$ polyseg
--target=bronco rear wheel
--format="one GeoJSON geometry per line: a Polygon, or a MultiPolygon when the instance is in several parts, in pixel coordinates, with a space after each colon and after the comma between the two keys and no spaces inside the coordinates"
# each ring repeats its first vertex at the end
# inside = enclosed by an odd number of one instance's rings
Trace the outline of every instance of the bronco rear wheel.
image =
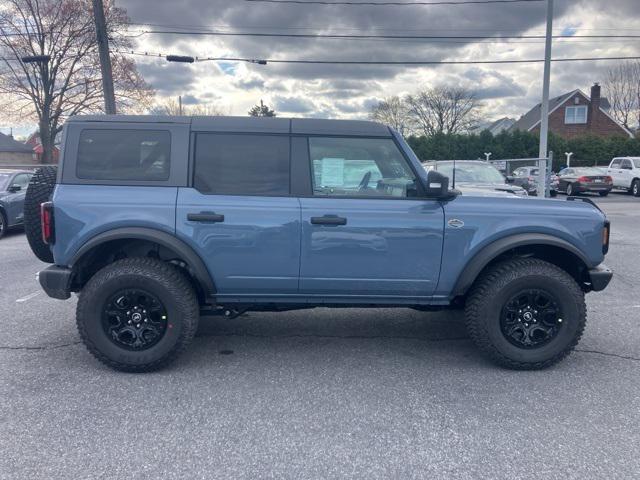
{"type": "Polygon", "coordinates": [[[553,264],[533,258],[508,260],[492,267],[477,280],[467,300],[465,312],[468,333],[474,342],[491,360],[505,367],[515,369],[540,369],[548,367],[560,361],[572,351],[580,339],[586,324],[586,307],[584,301],[584,294],[575,280],[566,272],[553,264]]]}
{"type": "Polygon", "coordinates": [[[27,239],[31,249],[38,259],[44,262],[50,263],[54,262],[53,255],[49,246],[44,241],[42,235],[40,212],[40,205],[50,200],[55,186],[57,174],[57,167],[53,166],[46,166],[38,169],[32,177],[27,189],[25,196],[24,207],[24,226],[27,239]]]}
{"type": "Polygon", "coordinates": [[[91,278],[80,294],[77,307],[77,324],[80,335],[88,350],[99,360],[114,369],[131,372],[145,372],[159,369],[173,361],[192,340],[197,328],[199,317],[199,307],[195,291],[186,276],[174,266],[158,260],[149,258],[130,258],[117,261],[101,270],[91,278]]]}

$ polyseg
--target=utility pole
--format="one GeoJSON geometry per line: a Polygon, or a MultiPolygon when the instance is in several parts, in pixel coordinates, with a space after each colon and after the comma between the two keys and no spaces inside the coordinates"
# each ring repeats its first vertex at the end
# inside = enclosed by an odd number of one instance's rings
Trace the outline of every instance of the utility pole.
{"type": "MultiPolygon", "coordinates": [[[[539,146],[539,159],[548,158],[548,130],[549,98],[550,73],[551,61],[552,35],[553,11],[554,0],[547,0],[545,54],[543,78],[543,87],[541,107],[540,141],[539,146]]],[[[547,170],[550,166],[547,161],[539,160],[539,166],[538,191],[544,191],[546,183],[547,174],[547,170]]]]}
{"type": "Polygon", "coordinates": [[[101,69],[105,109],[105,114],[115,114],[116,110],[112,71],[111,62],[109,54],[109,48],[104,9],[102,0],[93,0],[93,9],[101,69]]]}
{"type": "Polygon", "coordinates": [[[181,117],[183,113],[182,104],[182,98],[180,94],[179,99],[179,114],[181,117]]]}

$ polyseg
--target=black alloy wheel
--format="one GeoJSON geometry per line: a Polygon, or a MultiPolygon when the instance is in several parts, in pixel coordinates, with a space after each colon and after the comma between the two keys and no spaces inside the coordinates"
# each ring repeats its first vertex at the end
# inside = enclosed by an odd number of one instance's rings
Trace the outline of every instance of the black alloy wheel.
{"type": "Polygon", "coordinates": [[[166,332],[168,314],[166,308],[155,295],[140,289],[125,289],[117,292],[107,299],[103,309],[102,324],[105,332],[110,340],[118,346],[129,350],[140,351],[150,348],[159,342],[166,332]]]}
{"type": "Polygon", "coordinates": [[[550,342],[558,333],[562,325],[562,313],[558,303],[551,294],[543,290],[535,289],[528,289],[517,293],[510,298],[502,309],[500,321],[501,332],[510,343],[520,348],[529,349],[538,348],[550,342]]]}

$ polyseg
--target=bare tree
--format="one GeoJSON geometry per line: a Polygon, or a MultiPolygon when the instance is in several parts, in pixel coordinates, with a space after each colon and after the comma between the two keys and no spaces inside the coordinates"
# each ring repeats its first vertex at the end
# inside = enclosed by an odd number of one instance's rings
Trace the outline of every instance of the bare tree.
{"type": "Polygon", "coordinates": [[[405,100],[410,114],[413,118],[418,129],[425,135],[429,136],[437,134],[451,134],[464,132],[475,124],[480,103],[474,92],[466,88],[441,86],[422,90],[413,95],[407,96],[405,100]]]}
{"type": "Polygon", "coordinates": [[[409,134],[411,130],[411,117],[406,103],[399,96],[393,96],[384,99],[376,105],[372,107],[369,116],[372,120],[383,123],[390,126],[404,136],[409,134]]]}
{"type": "Polygon", "coordinates": [[[178,102],[174,99],[167,99],[167,100],[153,107],[149,112],[153,114],[164,115],[181,115],[179,114],[190,116],[224,116],[229,114],[224,108],[211,103],[207,104],[182,105],[182,112],[180,112],[180,107],[178,102]]]}
{"type": "Polygon", "coordinates": [[[640,61],[629,61],[621,64],[609,70],[605,84],[606,93],[611,105],[611,114],[616,120],[628,129],[632,128],[633,124],[640,125],[640,61]]]}
{"type": "MultiPolygon", "coordinates": [[[[9,118],[37,121],[43,150],[42,163],[51,163],[55,136],[61,131],[64,120],[72,115],[102,111],[102,88],[91,1],[87,0],[3,0],[0,11],[0,111],[9,118]],[[49,56],[50,60],[24,64],[20,59],[26,56],[49,56]]],[[[121,111],[130,111],[140,105],[146,106],[154,93],[138,72],[132,60],[112,51],[113,72],[117,102],[121,111]]],[[[118,34],[128,22],[125,11],[114,6],[113,0],[106,0],[105,13],[113,50],[130,47],[129,40],[118,34]]]]}

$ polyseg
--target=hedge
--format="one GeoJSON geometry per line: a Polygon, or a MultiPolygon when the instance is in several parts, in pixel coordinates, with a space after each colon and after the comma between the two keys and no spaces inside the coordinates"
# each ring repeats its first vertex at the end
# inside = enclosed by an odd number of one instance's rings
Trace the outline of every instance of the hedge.
{"type": "MultiPolygon", "coordinates": [[[[484,131],[477,135],[444,134],[427,137],[423,136],[411,136],[406,140],[421,160],[470,159],[485,159],[484,152],[492,152],[491,159],[496,160],[512,158],[529,158],[538,156],[539,138],[537,134],[519,131],[501,133],[495,136],[488,131],[484,131]]],[[[592,135],[587,135],[569,139],[550,134],[549,141],[549,151],[554,152],[553,170],[557,170],[566,164],[565,152],[573,152],[571,159],[572,166],[582,166],[607,165],[614,156],[640,156],[640,138],[632,138],[615,136],[606,138],[592,135]]]]}

